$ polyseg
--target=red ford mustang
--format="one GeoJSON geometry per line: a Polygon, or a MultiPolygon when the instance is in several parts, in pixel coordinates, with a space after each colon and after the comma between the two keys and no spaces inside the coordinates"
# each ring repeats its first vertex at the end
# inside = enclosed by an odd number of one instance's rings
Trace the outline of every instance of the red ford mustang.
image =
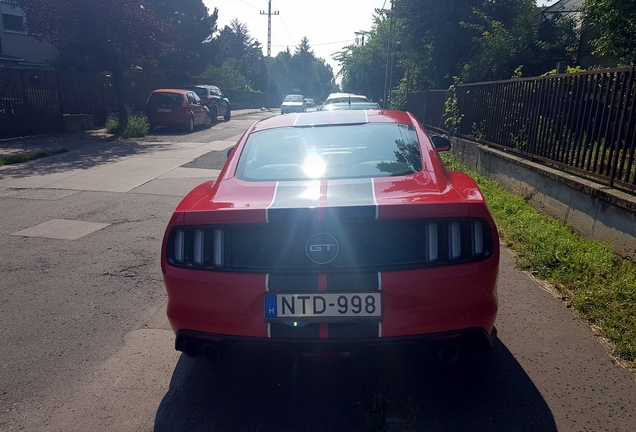
{"type": "Polygon", "coordinates": [[[190,356],[219,360],[240,343],[290,348],[305,355],[341,355],[379,348],[433,347],[445,362],[488,348],[497,312],[497,285],[499,253],[498,234],[482,194],[473,180],[463,173],[447,171],[436,152],[451,148],[448,139],[430,136],[410,113],[384,110],[318,112],[272,117],[253,124],[233,149],[217,181],[204,182],[187,195],[176,209],[166,230],[162,251],[162,269],[169,298],[167,314],[176,336],[176,349],[190,356]]]}

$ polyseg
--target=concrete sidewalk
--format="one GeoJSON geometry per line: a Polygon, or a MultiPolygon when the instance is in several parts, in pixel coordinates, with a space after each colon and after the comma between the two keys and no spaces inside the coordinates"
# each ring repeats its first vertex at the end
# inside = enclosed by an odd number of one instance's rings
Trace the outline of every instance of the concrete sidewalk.
{"type": "MultiPolygon", "coordinates": [[[[162,195],[183,196],[194,187],[204,181],[217,178],[219,171],[214,169],[184,168],[183,165],[211,151],[221,151],[235,144],[240,135],[224,140],[208,142],[165,142],[148,139],[117,141],[104,138],[104,130],[70,134],[22,139],[0,142],[0,148],[4,152],[19,152],[65,148],[68,152],[19,164],[0,166],[0,196],[25,194],[31,196],[38,190],[43,199],[65,190],[77,191],[128,192],[162,195]]],[[[233,116],[252,114],[261,110],[244,110],[233,112],[233,116]]]]}
{"type": "MultiPolygon", "coordinates": [[[[92,130],[72,133],[52,134],[24,137],[19,137],[0,140],[0,156],[10,155],[31,152],[51,150],[56,150],[62,148],[71,151],[84,147],[91,144],[109,142],[113,142],[112,137],[103,129],[92,130]]],[[[260,113],[261,109],[232,110],[232,117],[239,117],[245,115],[256,113],[260,113]]]]}

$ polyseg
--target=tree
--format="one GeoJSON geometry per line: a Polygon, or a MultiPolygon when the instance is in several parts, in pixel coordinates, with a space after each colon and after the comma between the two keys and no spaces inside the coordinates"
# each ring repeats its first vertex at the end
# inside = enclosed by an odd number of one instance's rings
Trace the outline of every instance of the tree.
{"type": "Polygon", "coordinates": [[[583,8],[586,23],[598,32],[598,37],[591,41],[595,49],[595,54],[616,56],[622,63],[632,65],[636,64],[636,2],[632,0],[586,0],[583,8]]]}
{"type": "Polygon", "coordinates": [[[248,80],[240,73],[240,61],[229,57],[220,68],[213,66],[209,66],[199,77],[199,79],[206,83],[210,83],[219,87],[224,90],[231,90],[235,89],[242,90],[249,90],[250,88],[248,80]]]}
{"type": "MultiPolygon", "coordinates": [[[[341,64],[340,75],[342,79],[342,86],[344,91],[359,94],[363,94],[372,99],[377,101],[383,98],[384,92],[387,57],[387,47],[389,39],[390,22],[388,12],[384,10],[376,10],[373,19],[372,29],[364,34],[366,43],[362,45],[350,45],[345,47],[333,58],[341,64]]],[[[400,76],[400,71],[396,68],[394,72],[396,76],[400,76]]]]}
{"type": "Polygon", "coordinates": [[[130,69],[132,64],[149,66],[162,52],[172,49],[171,41],[174,28],[156,17],[147,0],[73,0],[60,1],[50,0],[11,0],[12,4],[22,9],[26,16],[29,34],[46,39],[59,49],[62,64],[90,70],[111,71],[118,96],[119,112],[119,127],[124,128],[127,123],[127,112],[124,105],[124,76],[130,69]]]}
{"type": "Polygon", "coordinates": [[[266,87],[266,71],[261,44],[249,34],[246,24],[242,23],[236,18],[222,29],[216,39],[218,46],[218,53],[214,62],[216,66],[222,65],[226,60],[231,58],[240,61],[240,73],[250,82],[250,86],[263,91],[266,87]]]}
{"type": "Polygon", "coordinates": [[[289,49],[278,53],[273,60],[271,69],[272,91],[281,96],[290,93],[298,88],[304,96],[320,100],[325,98],[330,93],[337,89],[332,68],[321,58],[316,58],[307,38],[303,37],[292,55],[289,49]]]}
{"type": "Polygon", "coordinates": [[[173,43],[174,49],[163,53],[159,59],[159,65],[164,74],[169,77],[171,82],[185,82],[202,72],[213,60],[216,53],[217,45],[213,43],[213,36],[217,29],[216,24],[218,16],[218,11],[216,7],[211,15],[202,0],[148,0],[152,9],[159,18],[173,26],[175,30],[173,43]]]}
{"type": "Polygon", "coordinates": [[[437,88],[448,88],[453,82],[453,76],[460,76],[472,48],[472,38],[479,35],[474,28],[466,23],[473,23],[477,20],[473,11],[482,8],[488,0],[393,0],[394,12],[399,22],[396,35],[402,46],[401,52],[419,67],[410,73],[414,73],[422,90],[430,87],[437,88]]]}

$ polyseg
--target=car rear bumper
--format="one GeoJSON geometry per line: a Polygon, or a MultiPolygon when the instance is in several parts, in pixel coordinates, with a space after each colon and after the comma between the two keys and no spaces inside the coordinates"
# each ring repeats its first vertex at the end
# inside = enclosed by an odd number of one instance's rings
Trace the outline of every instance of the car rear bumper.
{"type": "Polygon", "coordinates": [[[221,360],[236,350],[244,348],[259,352],[276,352],[313,358],[341,358],[356,357],[373,358],[373,356],[382,354],[431,355],[446,363],[452,363],[462,358],[469,358],[492,348],[492,336],[483,328],[469,328],[449,332],[402,337],[347,339],[306,339],[242,337],[201,332],[190,330],[181,330],[176,333],[175,349],[184,353],[190,357],[204,357],[213,362],[221,360]]]}

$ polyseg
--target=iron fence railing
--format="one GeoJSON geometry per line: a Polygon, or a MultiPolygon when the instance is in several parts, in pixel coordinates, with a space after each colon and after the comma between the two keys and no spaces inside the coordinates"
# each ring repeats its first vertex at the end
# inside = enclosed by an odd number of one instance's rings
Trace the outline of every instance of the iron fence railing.
{"type": "Polygon", "coordinates": [[[613,186],[619,186],[636,192],[636,164],[634,160],[636,149],[636,67],[553,76],[461,85],[456,86],[457,112],[446,112],[439,102],[426,98],[424,107],[416,107],[426,115],[420,117],[415,109],[413,111],[426,126],[449,131],[442,120],[449,115],[460,119],[457,135],[511,151],[525,157],[571,171],[613,186]]]}

